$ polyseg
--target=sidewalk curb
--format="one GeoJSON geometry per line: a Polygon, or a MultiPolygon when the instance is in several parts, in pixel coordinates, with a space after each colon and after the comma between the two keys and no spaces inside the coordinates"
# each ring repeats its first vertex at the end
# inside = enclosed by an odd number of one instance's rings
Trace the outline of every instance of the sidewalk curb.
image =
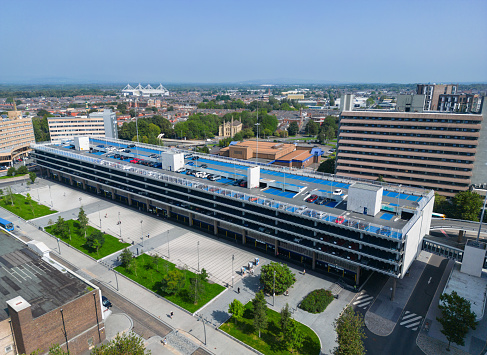
{"type": "Polygon", "coordinates": [[[204,305],[199,309],[195,311],[192,315],[193,317],[199,312],[206,308],[207,306],[211,304],[222,295],[230,289],[228,287],[226,288],[211,300],[204,305]]]}
{"type": "Polygon", "coordinates": [[[223,331],[218,328],[214,328],[217,329],[215,330],[225,335],[234,341],[242,345],[248,349],[260,355],[265,355],[249,345],[243,342],[227,333],[223,331]]]}

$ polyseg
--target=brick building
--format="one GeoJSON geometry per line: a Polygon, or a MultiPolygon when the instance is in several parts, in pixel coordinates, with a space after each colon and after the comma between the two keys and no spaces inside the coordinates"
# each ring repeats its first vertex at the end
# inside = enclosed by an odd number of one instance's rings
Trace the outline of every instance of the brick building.
{"type": "Polygon", "coordinates": [[[43,353],[53,344],[59,344],[65,351],[68,347],[70,354],[80,354],[105,340],[104,313],[105,309],[101,304],[101,292],[96,286],[82,279],[75,274],[70,272],[50,258],[48,250],[42,243],[31,242],[27,245],[5,234],[0,234],[0,277],[2,281],[0,288],[0,344],[7,354],[30,353],[38,349],[43,353]]]}

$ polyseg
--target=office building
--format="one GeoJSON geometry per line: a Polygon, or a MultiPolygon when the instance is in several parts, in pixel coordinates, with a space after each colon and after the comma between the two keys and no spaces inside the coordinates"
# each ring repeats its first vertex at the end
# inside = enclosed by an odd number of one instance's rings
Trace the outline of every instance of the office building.
{"type": "Polygon", "coordinates": [[[338,139],[336,175],[373,180],[380,176],[387,182],[432,189],[446,196],[453,196],[458,192],[467,190],[472,183],[485,178],[486,149],[487,131],[482,123],[485,119],[485,108],[483,114],[465,114],[430,112],[401,112],[376,110],[358,111],[345,111],[341,113],[338,139]]]}
{"type": "Polygon", "coordinates": [[[102,112],[98,112],[92,113],[87,116],[65,117],[48,117],[48,124],[50,133],[51,141],[59,141],[71,139],[76,136],[106,137],[113,138],[119,137],[118,136],[116,114],[107,108],[102,112]]]}
{"type": "Polygon", "coordinates": [[[101,294],[99,288],[67,270],[49,257],[49,250],[43,243],[35,242],[23,243],[14,237],[1,233],[0,238],[0,301],[0,351],[5,354],[30,353],[37,350],[46,353],[51,345],[58,344],[65,350],[69,349],[70,354],[80,354],[105,340],[104,317],[104,307],[100,304],[101,294]]]}
{"type": "MultiPolygon", "coordinates": [[[[434,197],[434,192],[373,183],[365,183],[346,178],[334,178],[327,175],[296,169],[259,165],[240,160],[199,154],[183,156],[187,172],[169,164],[164,169],[158,168],[166,155],[180,154],[180,150],[137,144],[137,148],[118,159],[105,144],[105,140],[90,138],[91,151],[79,151],[47,143],[33,145],[35,160],[46,178],[152,214],[156,217],[169,219],[231,241],[244,247],[252,248],[318,272],[336,274],[352,282],[361,283],[374,271],[401,279],[421,249],[423,236],[429,231],[434,197]],[[140,164],[128,163],[134,156],[143,160],[140,164]],[[208,179],[201,178],[204,172],[214,174],[208,179]]],[[[119,149],[124,148],[131,142],[109,139],[108,144],[119,149]]]]}
{"type": "Polygon", "coordinates": [[[31,119],[23,116],[21,111],[17,111],[16,107],[13,111],[7,111],[7,117],[0,120],[0,165],[5,166],[11,166],[15,160],[26,156],[30,151],[30,144],[35,142],[35,138],[31,119]]]}

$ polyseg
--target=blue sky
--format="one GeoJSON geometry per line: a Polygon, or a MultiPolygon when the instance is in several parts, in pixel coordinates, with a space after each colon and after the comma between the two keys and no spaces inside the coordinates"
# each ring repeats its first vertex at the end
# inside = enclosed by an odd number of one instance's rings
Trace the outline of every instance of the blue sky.
{"type": "Polygon", "coordinates": [[[316,82],[412,83],[419,82],[487,82],[487,1],[483,0],[437,0],[377,1],[372,0],[320,1],[237,1],[131,0],[103,1],[2,0],[1,5],[0,35],[0,83],[17,81],[36,82],[48,79],[65,79],[72,82],[186,83],[190,82],[213,83],[278,80],[316,82]]]}

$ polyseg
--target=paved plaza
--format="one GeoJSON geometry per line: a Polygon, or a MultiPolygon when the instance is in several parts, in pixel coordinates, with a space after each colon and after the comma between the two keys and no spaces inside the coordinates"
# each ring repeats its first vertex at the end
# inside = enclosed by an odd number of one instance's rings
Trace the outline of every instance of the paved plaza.
{"type": "MultiPolygon", "coordinates": [[[[134,243],[129,249],[136,254],[142,252],[159,255],[181,267],[185,267],[193,271],[203,268],[208,272],[211,281],[229,287],[208,304],[198,311],[195,317],[174,306],[161,297],[150,292],[121,276],[116,279],[115,274],[106,267],[116,265],[118,253],[108,256],[98,262],[61,243],[61,257],[77,267],[80,275],[89,279],[96,279],[115,289],[128,299],[142,307],[179,331],[178,336],[185,336],[190,343],[200,345],[204,338],[204,333],[201,318],[207,322],[207,348],[215,354],[226,354],[230,347],[235,355],[252,353],[249,349],[235,342],[215,329],[229,318],[228,305],[236,298],[245,303],[251,300],[260,288],[259,277],[261,266],[273,261],[268,257],[230,242],[224,241],[137,211],[107,200],[103,200],[79,190],[56,184],[41,179],[32,187],[18,184],[13,187],[14,192],[25,194],[29,192],[34,199],[45,205],[52,206],[59,213],[35,219],[27,224],[19,219],[14,223],[19,224],[17,233],[43,242],[55,252],[59,252],[57,241],[45,233],[39,232],[38,227],[46,227],[50,221],[56,221],[59,215],[66,219],[76,219],[81,205],[85,209],[91,225],[104,231],[126,242],[134,243]],[[242,274],[241,268],[254,260],[257,256],[260,260],[260,265],[256,267],[254,275],[242,274]],[[168,317],[171,311],[175,313],[173,318],[168,317]]],[[[339,298],[333,301],[323,313],[316,315],[305,312],[297,308],[298,303],[310,292],[320,288],[329,289],[336,288],[335,284],[307,270],[306,274],[290,265],[291,270],[296,274],[297,282],[289,291],[289,296],[276,296],[274,301],[271,295],[266,295],[268,306],[278,312],[288,303],[295,319],[312,328],[318,335],[322,344],[322,354],[329,354],[336,345],[333,321],[353,298],[354,294],[340,289],[339,298]]],[[[8,219],[13,217],[7,211],[1,210],[0,216],[8,219]]],[[[160,347],[156,343],[149,346],[154,350],[160,347]]],[[[172,347],[166,347],[163,353],[167,353],[172,347]]]]}

